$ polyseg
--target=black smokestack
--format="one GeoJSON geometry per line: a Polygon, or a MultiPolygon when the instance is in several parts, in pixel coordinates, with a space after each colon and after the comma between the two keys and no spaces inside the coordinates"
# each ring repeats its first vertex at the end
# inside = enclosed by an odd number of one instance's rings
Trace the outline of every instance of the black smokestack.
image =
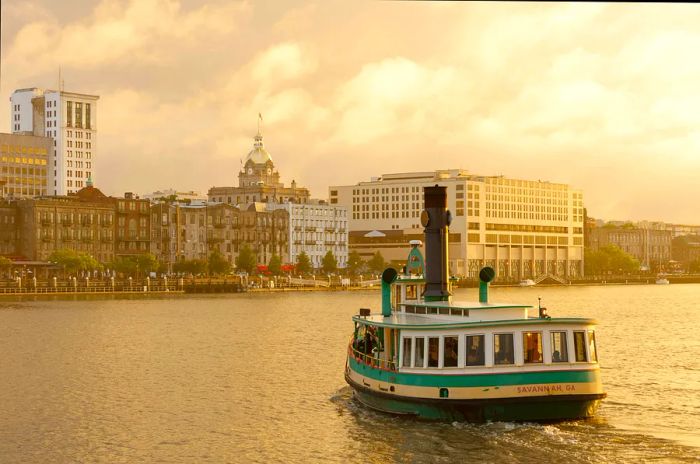
{"type": "Polygon", "coordinates": [[[424,295],[425,301],[445,301],[449,299],[450,295],[448,288],[448,227],[451,221],[450,213],[447,209],[447,198],[446,187],[436,185],[424,188],[425,209],[421,216],[421,222],[425,229],[425,242],[426,258],[425,270],[426,288],[424,295]]]}

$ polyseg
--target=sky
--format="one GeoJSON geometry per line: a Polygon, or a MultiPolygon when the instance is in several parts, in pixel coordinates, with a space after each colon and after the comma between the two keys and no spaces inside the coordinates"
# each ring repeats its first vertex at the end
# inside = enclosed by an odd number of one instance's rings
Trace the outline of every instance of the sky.
{"type": "Polygon", "coordinates": [[[242,159],[251,150],[260,112],[265,143],[286,185],[293,180],[311,190],[312,197],[327,198],[329,185],[350,185],[387,173],[461,168],[475,174],[566,183],[582,191],[589,216],[610,220],[652,220],[699,225],[700,118],[700,4],[562,4],[450,2],[155,0],[3,0],[0,93],[6,100],[6,110],[0,112],[0,128],[10,132],[9,96],[16,87],[57,88],[60,65],[65,90],[100,95],[97,110],[98,143],[94,184],[108,194],[145,193],[167,188],[205,192],[212,186],[235,186],[242,159]]]}

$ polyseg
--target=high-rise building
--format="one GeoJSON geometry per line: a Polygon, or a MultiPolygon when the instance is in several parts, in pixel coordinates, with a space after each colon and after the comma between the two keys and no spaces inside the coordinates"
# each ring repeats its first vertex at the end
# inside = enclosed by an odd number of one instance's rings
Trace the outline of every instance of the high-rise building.
{"type": "Polygon", "coordinates": [[[12,133],[17,134],[30,134],[52,138],[54,147],[52,159],[50,158],[47,172],[48,184],[46,194],[51,195],[65,195],[74,193],[87,185],[88,178],[95,179],[95,165],[97,142],[97,126],[96,109],[98,96],[61,91],[33,88],[17,89],[11,96],[11,115],[12,133]]]}
{"type": "Polygon", "coordinates": [[[41,136],[0,133],[0,198],[15,199],[47,195],[48,174],[49,164],[53,159],[53,142],[50,138],[41,136]]]}
{"type": "Polygon", "coordinates": [[[447,187],[448,207],[452,214],[452,222],[449,229],[450,270],[453,275],[475,277],[483,265],[492,266],[503,280],[515,280],[531,278],[545,274],[562,277],[580,276],[583,271],[583,193],[564,184],[490,176],[473,175],[465,171],[456,169],[443,171],[388,174],[354,185],[329,187],[330,204],[348,207],[349,249],[367,258],[379,250],[386,260],[399,262],[405,259],[410,240],[423,238],[423,228],[420,223],[420,214],[424,207],[423,187],[439,184],[447,187]]]}

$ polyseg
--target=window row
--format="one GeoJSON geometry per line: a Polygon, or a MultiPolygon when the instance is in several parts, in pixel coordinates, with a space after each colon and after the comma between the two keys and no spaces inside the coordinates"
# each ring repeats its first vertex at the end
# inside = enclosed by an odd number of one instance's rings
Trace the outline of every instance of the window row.
{"type": "MultiPolygon", "coordinates": [[[[482,366],[507,366],[516,364],[515,333],[498,333],[487,337],[487,334],[431,336],[402,337],[402,366],[417,368],[452,368],[482,366]]],[[[597,362],[594,331],[550,331],[549,358],[550,363],[597,362]],[[570,345],[568,338],[573,335],[570,345]]],[[[545,362],[543,339],[543,331],[522,332],[522,364],[541,364],[545,362]]]]}

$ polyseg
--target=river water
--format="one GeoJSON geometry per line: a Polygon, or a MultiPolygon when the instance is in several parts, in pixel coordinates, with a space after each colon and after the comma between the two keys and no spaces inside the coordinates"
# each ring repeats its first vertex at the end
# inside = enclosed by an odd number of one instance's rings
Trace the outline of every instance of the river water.
{"type": "MultiPolygon", "coordinates": [[[[0,463],[86,462],[125,463],[148,462],[317,462],[362,463],[407,462],[700,462],[700,285],[492,288],[492,301],[536,303],[540,295],[550,314],[588,316],[598,319],[597,341],[605,388],[609,394],[595,419],[550,425],[505,423],[474,424],[426,422],[374,413],[357,404],[342,377],[347,339],[352,329],[351,316],[361,307],[380,308],[378,291],[282,293],[127,299],[0,300],[0,463]]],[[[457,290],[457,299],[477,300],[476,289],[457,290]]]]}

